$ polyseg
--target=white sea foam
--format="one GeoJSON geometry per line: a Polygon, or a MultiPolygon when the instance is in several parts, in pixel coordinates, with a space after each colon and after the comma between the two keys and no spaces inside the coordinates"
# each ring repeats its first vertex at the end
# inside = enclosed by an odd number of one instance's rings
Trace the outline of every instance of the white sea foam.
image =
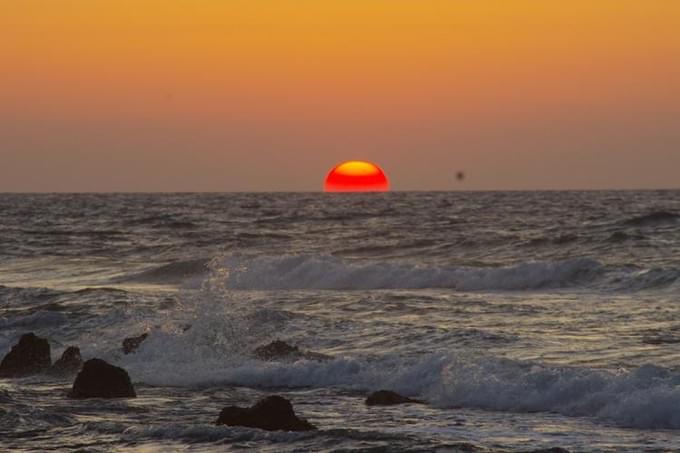
{"type": "Polygon", "coordinates": [[[553,262],[527,262],[512,266],[491,268],[424,266],[390,262],[351,262],[329,256],[258,256],[254,257],[225,257],[223,264],[229,271],[229,287],[235,289],[402,289],[447,288],[462,290],[519,290],[558,287],[572,284],[580,279],[590,279],[603,268],[597,261],[585,257],[553,262]]]}
{"type": "Polygon", "coordinates": [[[340,357],[327,362],[301,360],[293,363],[260,361],[243,356],[205,354],[200,345],[192,345],[168,356],[167,338],[153,340],[153,335],[137,356],[126,357],[124,363],[135,381],[154,385],[189,386],[237,385],[261,388],[278,387],[335,387],[366,392],[383,388],[392,389],[410,396],[420,397],[440,408],[462,407],[514,412],[552,412],[564,415],[594,417],[627,427],[662,429],[680,429],[680,375],[656,366],[645,366],[629,371],[613,372],[584,368],[559,367],[463,353],[451,354],[428,354],[415,361],[389,355],[378,358],[358,357],[340,357]]]}
{"type": "Polygon", "coordinates": [[[515,361],[487,358],[473,360],[469,358],[453,357],[444,370],[440,384],[427,391],[430,400],[442,407],[470,407],[493,410],[523,412],[548,411],[570,416],[586,416],[609,420],[621,426],[662,429],[680,429],[680,375],[663,368],[650,365],[618,373],[582,368],[552,367],[515,361]]]}
{"type": "Polygon", "coordinates": [[[293,255],[283,256],[254,255],[250,256],[229,256],[212,260],[212,265],[205,260],[180,261],[118,279],[124,281],[177,285],[189,289],[198,289],[206,277],[211,275],[211,267],[216,264],[226,270],[224,285],[232,289],[251,290],[272,290],[283,289],[300,290],[413,289],[444,288],[462,291],[531,290],[586,286],[615,291],[638,291],[652,289],[673,289],[680,281],[680,270],[674,267],[662,268],[637,268],[633,266],[606,266],[594,259],[582,257],[555,261],[528,261],[500,267],[444,266],[405,263],[396,261],[348,260],[326,255],[293,255]]]}
{"type": "Polygon", "coordinates": [[[460,350],[453,352],[424,354],[416,358],[389,354],[375,356],[355,355],[338,357],[326,362],[303,360],[292,362],[264,362],[251,357],[252,350],[280,330],[284,320],[268,310],[237,311],[225,319],[217,308],[196,319],[190,330],[168,329],[153,331],[135,355],[108,357],[127,369],[135,382],[161,386],[197,387],[232,385],[260,388],[324,388],[333,387],[363,392],[385,388],[423,399],[436,406],[445,409],[458,407],[513,412],[551,412],[569,416],[593,417],[622,426],[649,429],[680,429],[680,374],[665,368],[650,365],[616,372],[587,368],[557,366],[507,359],[460,350]]]}

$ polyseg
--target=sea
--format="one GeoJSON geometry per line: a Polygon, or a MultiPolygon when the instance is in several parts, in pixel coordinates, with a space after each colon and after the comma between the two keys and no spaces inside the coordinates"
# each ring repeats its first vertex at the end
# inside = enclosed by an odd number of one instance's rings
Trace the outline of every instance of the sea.
{"type": "Polygon", "coordinates": [[[101,358],[128,371],[138,398],[73,400],[66,397],[74,379],[43,375],[0,380],[0,451],[162,452],[175,451],[405,451],[524,452],[562,448],[573,452],[680,451],[680,191],[664,191],[402,192],[363,194],[286,193],[124,194],[0,194],[0,355],[5,355],[22,334],[32,332],[50,341],[53,362],[67,346],[79,346],[84,359],[101,358]],[[319,428],[308,432],[281,432],[214,425],[221,408],[231,405],[249,406],[273,393],[290,399],[297,414],[319,428]],[[253,349],[275,340],[333,357],[325,361],[307,359],[263,361],[253,356],[253,349]],[[365,405],[366,395],[383,388],[427,403],[380,407],[365,405]],[[120,351],[123,338],[149,333],[135,354],[120,351]]]}

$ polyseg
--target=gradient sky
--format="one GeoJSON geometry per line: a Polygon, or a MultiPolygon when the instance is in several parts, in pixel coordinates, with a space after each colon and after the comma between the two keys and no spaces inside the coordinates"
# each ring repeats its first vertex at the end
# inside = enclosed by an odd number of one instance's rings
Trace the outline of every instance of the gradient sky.
{"type": "Polygon", "coordinates": [[[680,187],[680,0],[0,0],[0,191],[254,191],[321,190],[325,173],[342,159],[368,159],[382,165],[396,190],[665,188],[680,187]],[[467,173],[464,182],[454,178],[459,169],[467,173]]]}

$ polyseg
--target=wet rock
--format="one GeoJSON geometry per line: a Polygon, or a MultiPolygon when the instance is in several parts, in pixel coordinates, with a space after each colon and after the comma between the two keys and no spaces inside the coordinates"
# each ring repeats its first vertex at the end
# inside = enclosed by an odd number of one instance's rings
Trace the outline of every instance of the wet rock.
{"type": "Polygon", "coordinates": [[[144,333],[136,337],[129,337],[124,339],[122,345],[122,349],[125,354],[129,354],[135,352],[140,346],[143,341],[147,339],[149,333],[144,333]]]}
{"type": "Polygon", "coordinates": [[[277,340],[266,345],[258,347],[254,351],[255,356],[263,360],[268,360],[292,356],[301,355],[301,351],[297,347],[289,345],[283,341],[277,340]]]}
{"type": "Polygon", "coordinates": [[[423,403],[422,401],[405,397],[395,392],[386,390],[380,390],[370,394],[365,401],[366,405],[370,406],[381,405],[393,405],[409,403],[423,403]]]}
{"type": "Polygon", "coordinates": [[[83,364],[82,358],[78,347],[71,346],[66,349],[59,360],[55,362],[50,370],[50,374],[61,375],[68,375],[77,373],[81,368],[83,364]]]}
{"type": "Polygon", "coordinates": [[[116,398],[137,397],[128,374],[124,369],[111,365],[103,360],[99,359],[92,359],[85,362],[82,369],[78,374],[74,382],[73,387],[68,396],[75,399],[92,398],[116,398]]]}
{"type": "Polygon", "coordinates": [[[51,357],[50,346],[47,340],[39,337],[32,333],[28,333],[21,336],[19,341],[3,359],[0,363],[0,377],[19,377],[26,376],[42,372],[48,369],[51,364],[51,357]]]}
{"type": "Polygon", "coordinates": [[[221,412],[216,422],[217,425],[240,426],[255,428],[272,431],[278,430],[291,431],[305,431],[317,429],[314,426],[305,420],[297,417],[289,400],[277,395],[273,395],[262,399],[253,406],[249,408],[243,408],[236,406],[225,407],[221,412]]]}
{"type": "Polygon", "coordinates": [[[303,359],[321,361],[331,360],[333,357],[323,354],[300,350],[298,347],[290,345],[280,340],[276,340],[266,345],[256,348],[253,353],[254,356],[262,360],[270,361],[283,360],[296,360],[303,359]]]}

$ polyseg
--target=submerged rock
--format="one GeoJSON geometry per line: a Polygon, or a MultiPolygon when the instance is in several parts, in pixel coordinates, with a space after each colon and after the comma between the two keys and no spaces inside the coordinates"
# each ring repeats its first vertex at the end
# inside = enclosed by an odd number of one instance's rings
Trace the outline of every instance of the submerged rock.
{"type": "Polygon", "coordinates": [[[125,354],[129,354],[135,352],[140,346],[143,341],[147,339],[149,333],[144,333],[136,337],[129,337],[124,339],[122,345],[122,349],[125,354]]]}
{"type": "Polygon", "coordinates": [[[19,341],[3,359],[0,363],[0,377],[21,377],[42,372],[49,368],[51,364],[51,355],[49,342],[45,339],[38,337],[32,333],[28,333],[21,336],[19,341]]]}
{"type": "Polygon", "coordinates": [[[83,363],[79,347],[71,346],[66,349],[59,360],[55,362],[50,370],[50,374],[63,375],[75,374],[82,368],[83,363]]]}
{"type": "Polygon", "coordinates": [[[236,406],[230,406],[223,409],[219,415],[215,425],[239,426],[263,429],[273,431],[277,430],[292,431],[301,431],[316,430],[314,426],[305,420],[297,417],[289,400],[277,395],[273,395],[262,399],[253,406],[249,408],[244,408],[236,406]]]}
{"type": "Polygon", "coordinates": [[[301,355],[302,353],[297,347],[289,345],[283,341],[277,340],[266,345],[258,347],[254,351],[254,355],[259,358],[264,360],[268,360],[290,356],[301,355]]]}
{"type": "Polygon", "coordinates": [[[393,405],[409,403],[418,403],[422,404],[422,401],[405,397],[395,392],[386,390],[380,390],[370,394],[365,401],[366,405],[372,406],[377,405],[393,405]]]}
{"type": "Polygon", "coordinates": [[[268,344],[257,348],[253,351],[254,356],[262,360],[270,361],[283,360],[296,360],[303,359],[320,361],[331,360],[333,357],[323,354],[300,350],[298,347],[289,345],[285,342],[279,340],[276,340],[268,344]]]}
{"type": "Polygon", "coordinates": [[[92,359],[85,362],[82,369],[78,374],[74,382],[73,387],[68,396],[75,399],[92,398],[116,398],[137,397],[133,387],[128,373],[122,368],[111,365],[103,360],[99,359],[92,359]]]}

